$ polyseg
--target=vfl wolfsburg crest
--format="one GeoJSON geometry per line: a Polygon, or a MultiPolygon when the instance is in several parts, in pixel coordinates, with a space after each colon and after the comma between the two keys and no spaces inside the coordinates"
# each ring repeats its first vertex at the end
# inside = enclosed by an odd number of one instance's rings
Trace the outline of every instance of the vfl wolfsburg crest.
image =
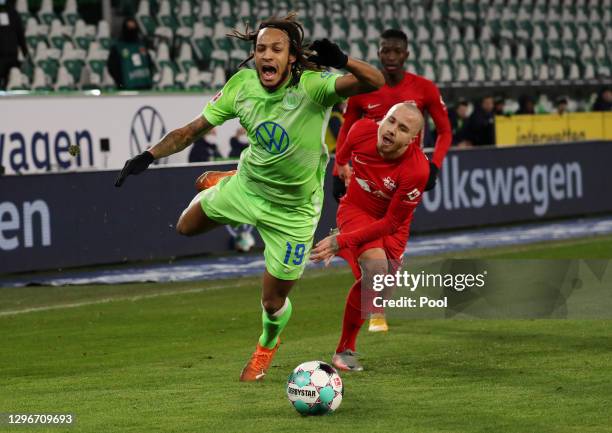
{"type": "Polygon", "coordinates": [[[299,95],[295,92],[290,90],[285,95],[282,104],[284,108],[291,110],[296,109],[299,104],[301,100],[301,96],[299,95]]]}
{"type": "Polygon", "coordinates": [[[265,148],[269,153],[276,154],[281,154],[286,151],[290,143],[289,136],[282,126],[274,122],[266,121],[258,125],[255,133],[258,144],[265,148]]]}

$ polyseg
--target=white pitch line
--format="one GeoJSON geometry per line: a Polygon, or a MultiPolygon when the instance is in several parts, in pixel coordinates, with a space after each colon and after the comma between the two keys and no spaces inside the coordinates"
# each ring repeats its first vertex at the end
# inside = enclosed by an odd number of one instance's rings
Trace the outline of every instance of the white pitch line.
{"type": "MultiPolygon", "coordinates": [[[[193,289],[180,290],[161,292],[143,295],[112,297],[88,301],[72,303],[60,304],[29,308],[17,310],[0,311],[0,317],[12,316],[17,315],[38,312],[62,309],[77,308],[85,306],[124,301],[136,301],[166,296],[171,296],[185,294],[190,294],[199,293],[227,288],[229,284],[193,289]]],[[[305,276],[301,279],[313,279],[322,277],[327,275],[323,273],[305,276]]],[[[253,283],[251,282],[244,282],[240,283],[232,283],[231,287],[240,287],[253,283]]]]}
{"type": "MultiPolygon", "coordinates": [[[[171,296],[185,294],[191,294],[227,288],[227,284],[220,286],[212,286],[203,288],[160,292],[144,295],[112,297],[88,301],[53,305],[29,308],[25,309],[4,311],[0,312],[0,317],[6,316],[10,316],[29,313],[61,309],[75,308],[92,305],[124,301],[136,301],[166,296],[171,296]]],[[[235,284],[232,286],[244,286],[246,283],[235,284]]]]}

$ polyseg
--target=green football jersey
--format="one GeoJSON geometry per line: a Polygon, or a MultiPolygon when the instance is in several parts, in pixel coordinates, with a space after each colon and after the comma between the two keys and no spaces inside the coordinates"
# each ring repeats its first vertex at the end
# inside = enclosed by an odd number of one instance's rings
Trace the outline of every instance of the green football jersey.
{"type": "Polygon", "coordinates": [[[328,158],[327,146],[324,142],[325,133],[332,105],[343,100],[335,92],[335,82],[339,75],[328,72],[304,71],[297,86],[288,87],[288,82],[273,92],[268,92],[261,84],[254,69],[243,69],[232,76],[222,89],[205,107],[202,114],[211,124],[217,126],[227,120],[238,117],[242,126],[246,129],[250,146],[242,152],[237,175],[249,190],[272,202],[290,205],[297,205],[309,202],[314,191],[321,187],[328,158]]]}

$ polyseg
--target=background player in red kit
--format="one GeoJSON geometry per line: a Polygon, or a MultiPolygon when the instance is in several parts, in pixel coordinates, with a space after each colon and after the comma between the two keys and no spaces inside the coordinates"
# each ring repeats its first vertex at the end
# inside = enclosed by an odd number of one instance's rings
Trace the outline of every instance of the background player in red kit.
{"type": "MultiPolygon", "coordinates": [[[[385,85],[376,91],[349,98],[344,116],[344,121],[338,135],[336,153],[340,152],[346,140],[347,134],[355,122],[362,118],[372,119],[379,122],[394,104],[401,102],[410,102],[417,106],[422,113],[427,112],[432,118],[436,127],[437,135],[433,156],[430,163],[429,177],[425,190],[431,190],[435,185],[439,169],[452,141],[452,133],[447,110],[436,85],[428,79],[405,71],[404,66],[409,54],[407,48],[407,35],[400,30],[390,29],[383,32],[380,39],[378,55],[382,66],[382,72],[385,78],[385,85]]],[[[338,200],[343,196],[346,190],[346,183],[350,177],[350,167],[340,168],[336,159],[334,167],[334,197],[338,200]]],[[[373,332],[388,331],[388,326],[382,308],[372,314],[370,321],[369,330],[373,332]]]]}
{"type": "Polygon", "coordinates": [[[347,165],[350,158],[354,168],[346,196],[342,200],[337,213],[337,221],[340,233],[321,240],[311,252],[311,261],[329,260],[335,253],[347,259],[357,279],[349,291],[346,303],[341,337],[332,362],[338,369],[358,371],[363,370],[355,356],[356,337],[364,321],[364,315],[372,311],[366,290],[362,301],[362,288],[371,287],[372,276],[395,272],[400,263],[409,234],[409,227],[413,213],[420,200],[429,177],[429,161],[420,148],[418,136],[423,126],[423,116],[417,107],[408,103],[401,103],[393,106],[379,124],[370,119],[363,119],[356,121],[336,159],[341,166],[347,165]]]}

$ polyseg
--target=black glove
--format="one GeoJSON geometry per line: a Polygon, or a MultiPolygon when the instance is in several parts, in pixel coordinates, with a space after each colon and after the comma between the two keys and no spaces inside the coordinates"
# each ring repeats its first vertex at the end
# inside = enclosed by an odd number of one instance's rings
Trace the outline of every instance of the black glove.
{"type": "Polygon", "coordinates": [[[340,199],[346,194],[346,189],[345,182],[338,176],[333,176],[333,182],[332,191],[334,199],[339,203],[340,199]]]}
{"type": "Polygon", "coordinates": [[[425,187],[425,191],[428,191],[434,188],[436,184],[437,178],[439,171],[438,167],[432,162],[429,162],[430,168],[430,172],[429,177],[427,183],[425,187]]]}
{"type": "Polygon", "coordinates": [[[115,182],[115,187],[120,187],[124,182],[127,176],[131,174],[136,175],[147,169],[150,164],[155,160],[154,156],[148,151],[141,152],[142,153],[127,161],[126,162],[115,182]]]}
{"type": "Polygon", "coordinates": [[[325,39],[315,41],[308,47],[312,51],[316,51],[317,54],[311,55],[308,60],[321,66],[329,66],[338,69],[344,68],[348,61],[348,56],[340,49],[338,45],[325,38],[325,39]]]}

